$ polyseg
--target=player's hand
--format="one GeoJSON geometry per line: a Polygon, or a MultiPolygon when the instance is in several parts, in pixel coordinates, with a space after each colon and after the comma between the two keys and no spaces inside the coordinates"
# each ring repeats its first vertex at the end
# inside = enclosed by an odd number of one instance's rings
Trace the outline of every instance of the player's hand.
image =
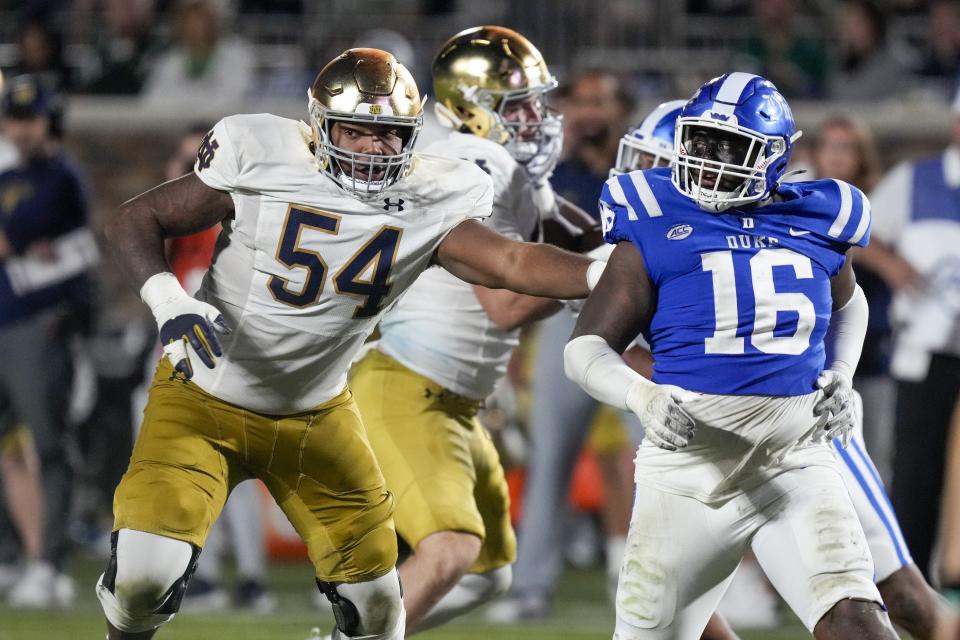
{"type": "Polygon", "coordinates": [[[685,448],[693,437],[695,432],[695,424],[693,419],[680,405],[691,395],[680,387],[643,382],[635,384],[628,393],[626,403],[629,409],[637,415],[645,432],[645,438],[660,448],[672,451],[685,448]]]}
{"type": "Polygon", "coordinates": [[[851,380],[847,375],[833,370],[824,370],[817,379],[817,386],[823,390],[823,396],[814,407],[813,411],[815,416],[822,418],[818,424],[822,425],[821,441],[829,442],[836,438],[840,438],[844,448],[848,443],[850,435],[855,426],[854,401],[854,393],[851,380]]]}
{"type": "Polygon", "coordinates": [[[230,330],[218,308],[190,297],[181,287],[172,274],[165,273],[152,276],[141,290],[141,296],[150,307],[156,319],[165,356],[185,379],[190,379],[194,374],[187,344],[191,346],[199,359],[208,368],[214,368],[216,357],[222,356],[222,349],[216,333],[228,334],[230,330]]]}

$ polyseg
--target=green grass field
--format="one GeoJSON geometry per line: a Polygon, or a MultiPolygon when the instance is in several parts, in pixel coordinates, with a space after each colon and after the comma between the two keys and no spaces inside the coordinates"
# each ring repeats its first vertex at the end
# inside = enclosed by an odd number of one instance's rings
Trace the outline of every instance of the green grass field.
{"type": "MultiPolygon", "coordinates": [[[[310,568],[304,564],[277,564],[270,569],[269,582],[279,598],[278,611],[268,615],[253,615],[239,610],[213,614],[183,612],[157,635],[158,640],[304,640],[315,625],[325,630],[332,627],[332,618],[317,612],[310,603],[312,597],[310,568]]],[[[417,636],[427,640],[546,640],[554,638],[576,640],[610,640],[614,614],[604,592],[602,573],[593,571],[570,571],[564,576],[555,604],[555,616],[547,622],[508,627],[488,625],[479,614],[468,617],[436,630],[417,636]]],[[[100,561],[80,560],[74,570],[78,585],[78,604],[72,611],[22,612],[0,606],[0,640],[99,640],[103,638],[103,624],[99,606],[93,593],[93,585],[101,567],[100,561]]],[[[744,640],[798,640],[809,636],[796,624],[780,631],[742,633],[744,640]]]]}

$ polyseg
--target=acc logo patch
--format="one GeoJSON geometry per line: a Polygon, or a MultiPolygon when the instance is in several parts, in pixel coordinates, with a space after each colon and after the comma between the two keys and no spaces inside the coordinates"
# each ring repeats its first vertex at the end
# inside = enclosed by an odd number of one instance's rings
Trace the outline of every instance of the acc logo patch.
{"type": "Polygon", "coordinates": [[[669,240],[682,240],[690,236],[694,230],[692,226],[687,224],[679,224],[672,226],[667,232],[665,237],[669,240]]]}

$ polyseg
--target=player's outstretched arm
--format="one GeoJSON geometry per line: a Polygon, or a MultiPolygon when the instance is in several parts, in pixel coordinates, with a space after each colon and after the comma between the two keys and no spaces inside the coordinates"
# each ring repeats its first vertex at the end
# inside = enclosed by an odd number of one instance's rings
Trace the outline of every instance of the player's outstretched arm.
{"type": "Polygon", "coordinates": [[[554,299],[519,294],[507,289],[490,289],[485,287],[474,285],[474,292],[483,309],[492,322],[500,329],[504,331],[511,331],[527,324],[551,316],[562,308],[562,303],[554,299]]]}
{"type": "Polygon", "coordinates": [[[510,239],[474,220],[466,220],[450,231],[436,250],[435,261],[457,277],[470,283],[493,289],[506,289],[533,296],[562,299],[582,298],[587,296],[603,269],[603,263],[544,244],[519,242],[510,239]]]}
{"type": "Polygon", "coordinates": [[[215,367],[215,359],[223,353],[215,332],[225,333],[229,331],[219,311],[213,306],[195,299],[187,294],[170,270],[165,257],[164,238],[186,235],[206,229],[221,221],[233,212],[233,202],[229,194],[209,187],[192,173],[163,184],[123,204],[113,222],[107,226],[106,233],[113,255],[153,313],[158,325],[165,355],[185,378],[192,378],[193,370],[187,345],[191,346],[202,363],[209,368],[215,367]]]}
{"type": "Polygon", "coordinates": [[[631,410],[637,415],[645,429],[645,439],[664,449],[673,450],[685,447],[694,434],[694,421],[680,406],[687,396],[686,391],[674,386],[657,384],[645,378],[628,366],[620,354],[649,322],[655,308],[655,292],[646,271],[642,256],[633,244],[621,241],[611,255],[602,277],[581,311],[574,333],[564,352],[565,373],[596,399],[618,408],[631,410]]]}

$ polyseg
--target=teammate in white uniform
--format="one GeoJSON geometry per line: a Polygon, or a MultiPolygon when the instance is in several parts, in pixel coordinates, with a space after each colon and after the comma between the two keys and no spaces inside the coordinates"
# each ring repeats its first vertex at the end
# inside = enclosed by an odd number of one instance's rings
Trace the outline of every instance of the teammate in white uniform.
{"type": "MultiPolygon", "coordinates": [[[[497,453],[476,415],[481,403],[503,376],[521,324],[552,314],[562,306],[557,301],[471,285],[440,269],[427,270],[381,321],[378,347],[354,367],[351,383],[373,448],[397,503],[395,517],[398,535],[413,553],[400,567],[409,630],[434,627],[503,593],[510,584],[510,566],[515,556],[515,538],[510,521],[508,491],[497,453]]],[[[582,250],[592,234],[593,245],[602,245],[598,225],[585,213],[557,200],[546,178],[560,149],[560,121],[544,106],[544,94],[557,85],[535,47],[524,36],[503,27],[487,26],[467,30],[451,38],[441,48],[433,66],[437,115],[452,131],[426,149],[441,156],[466,160],[490,174],[494,187],[493,214],[484,224],[517,241],[539,240],[547,232],[582,250]]]]}
{"type": "Polygon", "coordinates": [[[333,637],[393,640],[404,636],[404,617],[396,569],[397,548],[392,519],[393,502],[368,443],[346,379],[347,366],[384,312],[431,262],[477,284],[560,298],[584,296],[603,265],[553,247],[513,242],[472,219],[489,216],[493,189],[488,176],[471,163],[415,153],[412,147],[422,121],[422,103],[413,77],[388,53],[374,49],[353,49],[332,60],[318,75],[309,93],[310,126],[266,114],[228,117],[216,125],[201,145],[194,173],[164,184],[126,203],[107,231],[115,252],[157,319],[166,360],[159,365],[129,468],[116,492],[113,556],[97,587],[111,640],[148,638],[175,613],[209,528],[234,484],[251,476],[263,480],[308,546],[320,589],[331,601],[338,621],[333,637]],[[164,260],[162,238],[195,232],[218,223],[223,224],[213,263],[195,300],[183,291],[164,260]]]}

